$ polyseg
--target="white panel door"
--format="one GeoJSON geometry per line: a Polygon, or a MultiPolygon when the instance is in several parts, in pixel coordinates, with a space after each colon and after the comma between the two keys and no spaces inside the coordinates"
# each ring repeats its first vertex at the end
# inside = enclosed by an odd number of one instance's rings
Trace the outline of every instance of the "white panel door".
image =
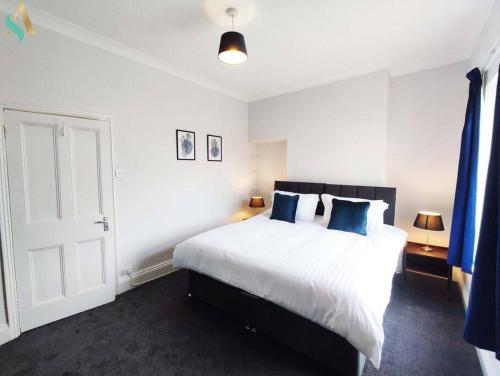
{"type": "Polygon", "coordinates": [[[7,157],[16,280],[21,331],[25,331],[114,300],[115,294],[115,259],[112,174],[110,130],[108,122],[61,116],[6,110],[5,114],[7,157]],[[95,222],[103,221],[103,217],[108,217],[110,225],[95,222]]]}

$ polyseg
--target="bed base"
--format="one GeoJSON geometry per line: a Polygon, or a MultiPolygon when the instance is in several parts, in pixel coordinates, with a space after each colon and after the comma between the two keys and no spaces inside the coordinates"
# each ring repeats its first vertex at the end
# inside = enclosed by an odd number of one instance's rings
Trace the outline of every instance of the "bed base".
{"type": "Polygon", "coordinates": [[[244,324],[246,329],[253,332],[260,332],[304,354],[328,367],[340,375],[360,376],[364,367],[366,358],[353,347],[346,339],[327,329],[264,299],[258,297],[233,286],[224,283],[202,274],[189,270],[189,295],[216,307],[244,324]]]}

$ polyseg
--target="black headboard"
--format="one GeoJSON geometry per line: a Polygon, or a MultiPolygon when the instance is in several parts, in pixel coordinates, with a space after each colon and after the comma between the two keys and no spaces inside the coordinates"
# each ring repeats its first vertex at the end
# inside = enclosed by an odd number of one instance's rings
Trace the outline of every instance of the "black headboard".
{"type": "MultiPolygon", "coordinates": [[[[368,199],[373,200],[382,200],[390,206],[384,213],[384,224],[394,225],[396,197],[396,188],[386,187],[361,186],[318,183],[297,182],[285,181],[275,181],[274,188],[276,190],[299,193],[316,193],[320,195],[325,193],[341,197],[351,197],[368,199]]],[[[317,215],[323,215],[324,211],[324,206],[320,200],[316,212],[317,215]]]]}

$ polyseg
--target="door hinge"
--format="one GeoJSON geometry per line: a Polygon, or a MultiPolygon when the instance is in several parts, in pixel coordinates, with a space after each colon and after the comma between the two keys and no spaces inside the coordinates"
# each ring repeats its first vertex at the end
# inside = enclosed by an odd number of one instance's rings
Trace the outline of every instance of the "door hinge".
{"type": "Polygon", "coordinates": [[[6,138],[7,129],[4,123],[3,125],[2,123],[3,133],[4,138],[6,138]]]}

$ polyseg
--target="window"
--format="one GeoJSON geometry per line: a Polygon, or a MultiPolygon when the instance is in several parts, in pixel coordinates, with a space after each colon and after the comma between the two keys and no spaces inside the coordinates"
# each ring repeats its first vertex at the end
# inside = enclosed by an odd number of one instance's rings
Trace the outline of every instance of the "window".
{"type": "Polygon", "coordinates": [[[496,72],[492,79],[485,80],[486,84],[484,85],[483,96],[483,101],[481,111],[479,148],[478,165],[477,193],[476,212],[476,229],[475,250],[476,252],[484,200],[484,194],[490,154],[495,105],[495,100],[498,77],[498,72],[496,72]]]}

